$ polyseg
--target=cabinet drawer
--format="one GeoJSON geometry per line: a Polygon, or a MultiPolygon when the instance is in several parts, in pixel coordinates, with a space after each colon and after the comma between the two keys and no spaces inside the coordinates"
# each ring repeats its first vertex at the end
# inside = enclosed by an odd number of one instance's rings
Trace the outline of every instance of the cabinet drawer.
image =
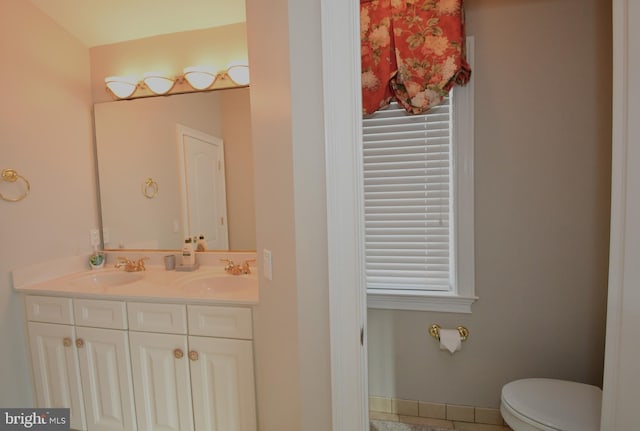
{"type": "Polygon", "coordinates": [[[115,329],[127,329],[127,324],[125,306],[125,302],[115,301],[100,300],[78,299],[74,299],[74,305],[75,317],[77,326],[82,326],[115,329]]]}
{"type": "Polygon", "coordinates": [[[187,334],[187,324],[186,309],[185,305],[179,304],[133,303],[127,305],[130,330],[136,331],[181,334],[187,334]]]}
{"type": "Polygon", "coordinates": [[[72,300],[67,298],[40,296],[26,296],[25,299],[27,318],[30,321],[64,324],[74,324],[72,300]]]}
{"type": "Polygon", "coordinates": [[[252,339],[252,325],[251,310],[246,308],[189,305],[188,306],[189,334],[194,335],[244,339],[252,339]]]}

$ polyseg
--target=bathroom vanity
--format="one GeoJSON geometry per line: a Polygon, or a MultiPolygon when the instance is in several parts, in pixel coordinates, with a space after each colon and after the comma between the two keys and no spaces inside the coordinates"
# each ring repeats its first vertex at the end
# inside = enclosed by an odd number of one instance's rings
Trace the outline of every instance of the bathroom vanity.
{"type": "Polygon", "coordinates": [[[24,296],[33,381],[38,407],[70,407],[72,430],[144,430],[251,431],[256,429],[253,347],[252,308],[258,301],[257,278],[253,275],[231,276],[219,267],[204,268],[194,273],[182,274],[153,267],[143,273],[127,273],[113,270],[83,271],[37,283],[14,286],[24,296]]]}

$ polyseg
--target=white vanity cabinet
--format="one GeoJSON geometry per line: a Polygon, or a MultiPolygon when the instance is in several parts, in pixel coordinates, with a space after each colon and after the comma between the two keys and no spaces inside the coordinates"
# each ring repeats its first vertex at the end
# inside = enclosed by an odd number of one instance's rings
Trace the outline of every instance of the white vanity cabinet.
{"type": "Polygon", "coordinates": [[[250,308],[218,306],[132,302],[39,296],[25,296],[33,375],[38,407],[69,407],[71,411],[71,428],[75,430],[103,431],[256,431],[256,417],[253,360],[251,312],[250,308]]]}
{"type": "Polygon", "coordinates": [[[256,431],[251,320],[250,309],[210,306],[187,306],[176,304],[129,303],[130,338],[134,376],[135,396],[139,426],[141,430],[202,431],[256,431]]]}
{"type": "Polygon", "coordinates": [[[97,328],[77,327],[77,335],[76,344],[78,351],[84,400],[88,431],[136,431],[135,407],[133,403],[133,389],[131,367],[129,356],[128,336],[127,331],[97,328]]]}
{"type": "Polygon", "coordinates": [[[126,315],[126,304],[122,301],[115,301],[80,299],[73,299],[76,330],[76,346],[79,359],[87,426],[88,431],[136,431],[136,412],[133,396],[133,388],[126,315]]]}
{"type": "Polygon", "coordinates": [[[124,302],[115,301],[75,300],[68,298],[40,296],[27,296],[25,300],[27,315],[33,377],[38,407],[61,407],[70,408],[71,428],[75,430],[104,431],[136,431],[136,426],[126,325],[126,320],[122,319],[124,311],[124,302]]]}
{"type": "Polygon", "coordinates": [[[28,322],[28,331],[36,401],[37,407],[70,408],[70,427],[75,430],[85,430],[86,426],[80,381],[79,364],[75,346],[75,330],[73,326],[60,324],[28,322]]]}
{"type": "Polygon", "coordinates": [[[252,349],[250,341],[189,336],[189,340],[192,389],[194,402],[193,406],[195,419],[196,431],[212,430],[217,431],[229,430],[240,431],[255,431],[256,427],[252,349]]]}

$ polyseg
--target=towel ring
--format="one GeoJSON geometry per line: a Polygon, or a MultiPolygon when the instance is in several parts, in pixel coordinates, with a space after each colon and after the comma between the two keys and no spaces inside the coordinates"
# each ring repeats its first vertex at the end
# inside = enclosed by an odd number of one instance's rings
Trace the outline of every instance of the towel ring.
{"type": "MultiPolygon", "coordinates": [[[[440,329],[441,329],[440,325],[436,324],[432,324],[429,328],[429,334],[433,337],[439,340],[440,338],[440,329]]],[[[461,341],[465,341],[468,337],[469,335],[469,331],[466,327],[462,326],[457,326],[456,329],[460,335],[460,337],[461,341]]]]}
{"type": "Polygon", "coordinates": [[[158,184],[150,177],[144,182],[143,187],[143,193],[145,197],[151,199],[155,197],[157,195],[158,191],[158,184]]]}
{"type": "Polygon", "coordinates": [[[17,173],[14,169],[3,169],[0,174],[0,179],[7,182],[14,183],[20,180],[25,183],[26,190],[23,194],[19,196],[14,198],[5,196],[0,193],[0,199],[10,202],[17,202],[23,199],[29,194],[30,190],[30,184],[28,180],[22,176],[17,173]]]}

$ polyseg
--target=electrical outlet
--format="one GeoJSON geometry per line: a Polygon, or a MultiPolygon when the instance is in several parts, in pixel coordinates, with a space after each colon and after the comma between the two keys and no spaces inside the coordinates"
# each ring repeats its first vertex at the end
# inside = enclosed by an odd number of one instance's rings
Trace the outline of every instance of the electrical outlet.
{"type": "Polygon", "coordinates": [[[91,246],[96,247],[100,245],[100,234],[98,229],[90,229],[90,240],[91,246]]]}

